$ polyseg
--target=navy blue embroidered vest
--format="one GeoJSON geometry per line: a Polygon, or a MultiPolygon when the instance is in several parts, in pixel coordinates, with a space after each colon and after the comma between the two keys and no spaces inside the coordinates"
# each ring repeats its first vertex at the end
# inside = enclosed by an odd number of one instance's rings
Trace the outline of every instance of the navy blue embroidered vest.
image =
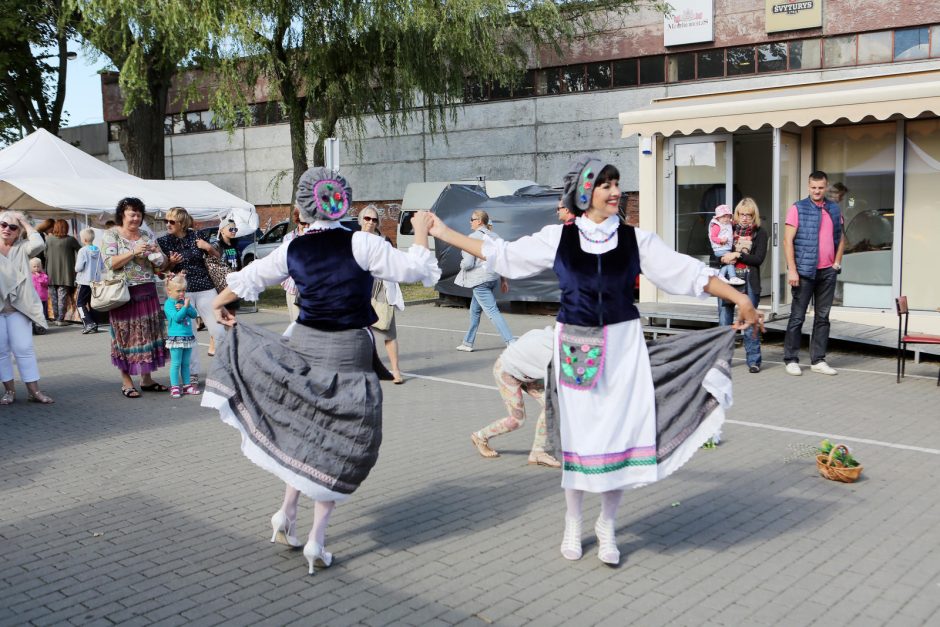
{"type": "Polygon", "coordinates": [[[312,232],[292,240],[288,246],[287,261],[288,270],[298,289],[299,307],[298,323],[325,331],[335,331],[368,327],[379,320],[371,305],[373,278],[369,272],[361,269],[353,256],[351,244],[353,233],[340,227],[328,230],[312,232]]]}
{"type": "Polygon", "coordinates": [[[621,224],[618,228],[618,242],[616,247],[600,255],[585,252],[581,249],[580,234],[576,224],[566,224],[562,229],[562,234],[556,254],[553,268],[559,279],[561,291],[561,306],[556,320],[563,323],[585,326],[603,326],[640,318],[640,314],[633,302],[634,289],[636,278],[641,272],[638,248],[634,228],[621,224]]]}
{"type": "MultiPolygon", "coordinates": [[[[811,198],[807,197],[795,203],[798,213],[798,222],[797,231],[794,238],[794,253],[798,274],[811,279],[815,277],[819,259],[819,232],[822,210],[813,202],[811,198]]],[[[838,204],[825,199],[825,210],[829,213],[833,226],[834,251],[838,249],[842,234],[842,225],[840,208],[838,204]]]]}

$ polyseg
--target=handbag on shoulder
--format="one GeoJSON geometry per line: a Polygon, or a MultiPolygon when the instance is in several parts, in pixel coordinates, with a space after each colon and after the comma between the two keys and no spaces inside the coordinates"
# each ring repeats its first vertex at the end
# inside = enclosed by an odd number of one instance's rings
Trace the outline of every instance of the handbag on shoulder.
{"type": "Polygon", "coordinates": [[[118,278],[112,278],[92,283],[91,288],[91,297],[90,304],[92,309],[102,312],[111,310],[119,307],[130,301],[130,294],[127,282],[123,276],[118,278]]]}
{"type": "Polygon", "coordinates": [[[387,331],[391,326],[395,308],[391,305],[373,298],[371,301],[372,307],[378,316],[379,320],[371,326],[381,331],[387,331]]]}
{"type": "Polygon", "coordinates": [[[227,285],[227,275],[235,270],[231,266],[220,258],[217,258],[210,255],[205,255],[204,261],[207,272],[213,284],[218,292],[223,291],[227,285]]]}

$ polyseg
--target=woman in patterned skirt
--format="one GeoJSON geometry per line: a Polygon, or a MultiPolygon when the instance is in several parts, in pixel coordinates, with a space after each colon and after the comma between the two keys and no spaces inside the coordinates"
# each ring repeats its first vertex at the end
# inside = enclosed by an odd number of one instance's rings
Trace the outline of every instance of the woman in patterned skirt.
{"type": "Polygon", "coordinates": [[[159,247],[141,227],[145,213],[144,202],[129,196],[118,203],[115,214],[116,226],[104,232],[102,246],[105,265],[111,277],[126,279],[131,297],[128,303],[109,311],[111,335],[111,362],[120,370],[122,379],[122,394],[128,398],[138,398],[140,393],[133,383],[131,375],[141,375],[140,390],[162,392],[169,390],[166,386],[153,381],[151,373],[165,365],[168,353],[165,348],[166,333],[154,280],[156,271],[167,262],[159,247]]]}

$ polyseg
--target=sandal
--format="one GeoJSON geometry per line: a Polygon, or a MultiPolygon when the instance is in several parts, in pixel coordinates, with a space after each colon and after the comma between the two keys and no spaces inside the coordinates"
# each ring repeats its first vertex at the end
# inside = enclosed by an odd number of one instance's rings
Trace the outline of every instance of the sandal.
{"type": "Polygon", "coordinates": [[[0,398],[0,405],[7,405],[12,404],[15,400],[15,392],[7,390],[3,394],[0,398]]]}
{"type": "Polygon", "coordinates": [[[27,400],[28,402],[32,402],[44,404],[53,404],[54,400],[47,395],[41,392],[36,392],[38,393],[28,395],[27,400]]]}
{"type": "Polygon", "coordinates": [[[471,439],[474,445],[482,457],[491,459],[499,457],[499,453],[489,447],[486,439],[478,437],[475,432],[471,434],[471,439]]]}
{"type": "Polygon", "coordinates": [[[147,385],[141,385],[140,388],[142,391],[153,392],[165,392],[169,390],[169,388],[157,382],[153,382],[147,385]]]}
{"type": "Polygon", "coordinates": [[[561,464],[558,460],[547,452],[542,451],[540,452],[531,452],[528,458],[528,465],[536,465],[554,468],[560,468],[561,464]]]}
{"type": "Polygon", "coordinates": [[[141,395],[137,389],[133,387],[122,387],[121,390],[122,394],[127,398],[139,398],[141,395]]]}

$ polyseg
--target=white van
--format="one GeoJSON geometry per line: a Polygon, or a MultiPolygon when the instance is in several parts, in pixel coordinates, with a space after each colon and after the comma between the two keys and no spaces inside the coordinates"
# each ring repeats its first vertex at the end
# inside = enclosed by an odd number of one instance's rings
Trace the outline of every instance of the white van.
{"type": "MultiPolygon", "coordinates": [[[[444,189],[451,184],[476,185],[484,188],[490,198],[511,195],[518,190],[537,183],[527,180],[459,180],[457,181],[412,183],[407,186],[402,203],[397,235],[397,247],[402,250],[407,250],[412,244],[414,238],[411,218],[415,212],[422,210],[430,210],[444,189]]],[[[435,247],[433,238],[429,238],[429,246],[432,253],[435,247]]]]}

